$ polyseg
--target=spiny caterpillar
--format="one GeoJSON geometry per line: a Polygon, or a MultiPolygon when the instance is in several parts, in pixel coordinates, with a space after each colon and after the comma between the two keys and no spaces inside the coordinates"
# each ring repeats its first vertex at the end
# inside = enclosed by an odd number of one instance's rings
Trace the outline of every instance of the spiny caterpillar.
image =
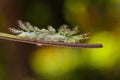
{"type": "Polygon", "coordinates": [[[32,25],[28,22],[23,22],[19,20],[18,23],[18,24],[21,29],[22,30],[12,28],[8,28],[14,33],[17,34],[18,37],[28,39],[39,41],[55,41],[59,42],[72,43],[78,43],[82,41],[83,40],[90,38],[88,35],[90,33],[80,34],[79,31],[79,26],[76,26],[76,27],[72,29],[68,28],[68,26],[66,25],[62,25],[58,30],[57,32],[52,26],[48,26],[46,30],[45,28],[40,29],[37,27],[32,25]]]}

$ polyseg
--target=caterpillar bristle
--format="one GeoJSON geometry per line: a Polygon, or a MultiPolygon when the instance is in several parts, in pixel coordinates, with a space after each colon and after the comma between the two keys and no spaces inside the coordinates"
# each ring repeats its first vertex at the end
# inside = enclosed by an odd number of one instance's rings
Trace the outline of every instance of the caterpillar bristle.
{"type": "Polygon", "coordinates": [[[12,33],[19,34],[25,31],[22,30],[19,30],[14,28],[9,28],[9,29],[12,33]]]}
{"type": "Polygon", "coordinates": [[[32,25],[28,22],[25,22],[24,24],[29,31],[35,32],[36,31],[32,25]]]}
{"type": "Polygon", "coordinates": [[[52,26],[48,25],[48,30],[52,33],[56,33],[56,31],[52,26]]]}
{"type": "Polygon", "coordinates": [[[33,27],[36,32],[40,32],[40,29],[37,27],[35,26],[33,27]]]}
{"type": "Polygon", "coordinates": [[[21,20],[16,21],[18,22],[18,26],[23,30],[29,32],[30,31],[24,24],[21,20]]]}

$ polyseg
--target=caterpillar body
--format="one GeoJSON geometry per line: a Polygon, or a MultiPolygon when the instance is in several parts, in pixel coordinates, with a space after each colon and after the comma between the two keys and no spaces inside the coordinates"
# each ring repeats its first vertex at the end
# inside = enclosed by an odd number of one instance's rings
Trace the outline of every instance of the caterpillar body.
{"type": "Polygon", "coordinates": [[[58,30],[57,32],[52,26],[48,26],[48,28],[46,29],[40,29],[37,27],[32,25],[28,22],[26,22],[18,21],[18,24],[21,29],[22,30],[11,28],[9,28],[11,32],[15,33],[20,38],[24,38],[33,40],[44,41],[54,41],[72,43],[78,43],[82,41],[83,40],[91,38],[87,35],[89,35],[89,33],[80,34],[79,31],[79,26],[74,27],[76,28],[70,29],[69,29],[67,25],[62,25],[58,30]]]}

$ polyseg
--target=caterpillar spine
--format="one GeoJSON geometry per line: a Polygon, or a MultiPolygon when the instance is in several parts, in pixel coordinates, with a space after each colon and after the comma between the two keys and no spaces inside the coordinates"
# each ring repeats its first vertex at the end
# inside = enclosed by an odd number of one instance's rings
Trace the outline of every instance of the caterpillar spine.
{"type": "Polygon", "coordinates": [[[9,28],[11,32],[16,33],[14,34],[18,34],[17,36],[21,38],[25,38],[34,40],[43,41],[59,41],[71,43],[78,43],[82,41],[83,40],[91,38],[87,35],[90,35],[87,33],[83,34],[79,34],[79,26],[76,26],[76,27],[72,29],[68,28],[68,26],[66,25],[62,25],[58,30],[57,32],[52,26],[48,26],[48,28],[46,29],[44,28],[40,29],[37,27],[32,25],[28,22],[26,22],[18,21],[18,24],[19,26],[22,30],[11,28],[9,28]]]}

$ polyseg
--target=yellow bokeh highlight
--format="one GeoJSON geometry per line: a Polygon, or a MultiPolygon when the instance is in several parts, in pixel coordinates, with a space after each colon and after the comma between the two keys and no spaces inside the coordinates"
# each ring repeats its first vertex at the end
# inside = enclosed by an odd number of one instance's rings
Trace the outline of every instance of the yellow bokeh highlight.
{"type": "Polygon", "coordinates": [[[31,67],[36,73],[41,74],[44,76],[49,77],[54,77],[63,75],[74,69],[79,66],[79,65],[82,61],[82,59],[80,63],[79,58],[79,54],[77,54],[77,52],[80,53],[77,51],[78,49],[71,48],[57,47],[46,47],[42,49],[38,49],[32,56],[31,59],[31,67]]]}
{"type": "Polygon", "coordinates": [[[94,67],[101,69],[108,69],[112,68],[115,64],[117,59],[118,53],[116,52],[120,49],[118,47],[117,49],[117,44],[115,40],[113,35],[110,35],[112,34],[106,31],[102,31],[104,32],[99,32],[92,36],[92,40],[91,38],[90,43],[102,43],[103,44],[103,48],[97,49],[90,49],[88,50],[90,54],[89,53],[90,59],[89,57],[90,61],[89,59],[90,66],[91,65],[94,67]]]}

